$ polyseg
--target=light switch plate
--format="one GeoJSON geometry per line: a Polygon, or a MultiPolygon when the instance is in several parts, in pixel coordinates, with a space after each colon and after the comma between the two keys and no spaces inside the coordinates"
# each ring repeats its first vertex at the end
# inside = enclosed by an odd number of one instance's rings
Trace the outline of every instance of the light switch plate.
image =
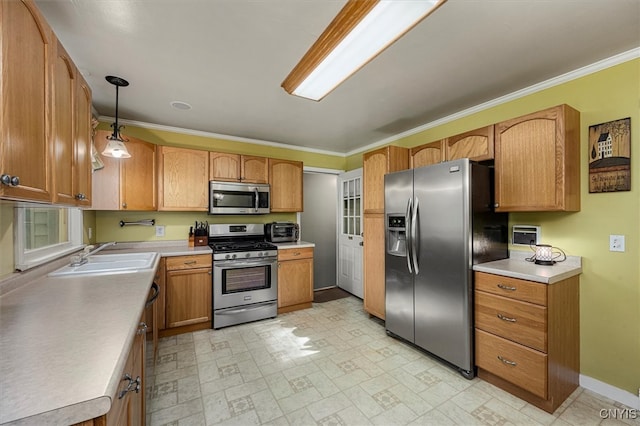
{"type": "Polygon", "coordinates": [[[155,226],[156,233],[156,237],[164,237],[165,235],[165,226],[163,225],[157,225],[159,226],[155,226]]]}
{"type": "Polygon", "coordinates": [[[610,251],[621,252],[625,252],[625,236],[623,235],[610,235],[610,244],[609,249],[610,251]]]}

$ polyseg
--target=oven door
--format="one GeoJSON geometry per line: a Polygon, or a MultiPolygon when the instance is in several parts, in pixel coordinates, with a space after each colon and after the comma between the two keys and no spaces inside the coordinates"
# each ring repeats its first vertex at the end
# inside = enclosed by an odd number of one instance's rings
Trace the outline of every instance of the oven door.
{"type": "Polygon", "coordinates": [[[213,306],[215,310],[251,304],[277,300],[277,257],[252,260],[233,260],[213,261],[213,306]]]}

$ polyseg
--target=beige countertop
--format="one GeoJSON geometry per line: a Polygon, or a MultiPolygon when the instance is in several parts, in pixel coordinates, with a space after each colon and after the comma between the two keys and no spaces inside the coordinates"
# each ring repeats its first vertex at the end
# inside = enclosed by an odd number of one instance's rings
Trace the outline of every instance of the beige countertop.
{"type": "Polygon", "coordinates": [[[567,260],[549,266],[545,265],[540,265],[524,260],[532,255],[532,252],[510,251],[510,257],[506,259],[479,264],[473,266],[474,271],[484,272],[514,278],[521,279],[548,284],[552,284],[582,273],[581,262],[581,257],[577,256],[567,256],[567,260]]]}
{"type": "Polygon", "coordinates": [[[152,269],[118,274],[115,280],[113,274],[65,277],[42,276],[16,288],[0,297],[0,411],[0,424],[71,424],[106,414],[111,406],[111,400],[115,395],[129,350],[139,326],[139,320],[144,308],[160,257],[156,256],[152,269]]]}
{"type": "Polygon", "coordinates": [[[275,245],[280,249],[301,248],[311,248],[315,247],[315,244],[310,242],[302,241],[298,241],[296,242],[290,242],[272,243],[275,245]]]}

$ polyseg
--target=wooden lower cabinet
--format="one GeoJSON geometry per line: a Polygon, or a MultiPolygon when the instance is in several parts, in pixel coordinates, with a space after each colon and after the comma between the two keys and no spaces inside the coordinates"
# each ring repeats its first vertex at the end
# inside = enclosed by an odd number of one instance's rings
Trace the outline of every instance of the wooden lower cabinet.
{"type": "Polygon", "coordinates": [[[203,323],[210,327],[212,318],[212,264],[210,255],[195,255],[191,256],[184,256],[168,257],[166,261],[166,276],[165,280],[166,294],[165,301],[166,305],[165,312],[165,318],[166,328],[173,328],[203,323]]]}
{"type": "Polygon", "coordinates": [[[366,312],[381,319],[385,319],[385,277],[384,214],[364,214],[363,254],[364,286],[364,308],[366,312]]]}
{"type": "Polygon", "coordinates": [[[550,413],[554,412],[579,385],[580,358],[579,353],[579,277],[575,276],[553,284],[545,284],[484,273],[475,272],[475,357],[479,377],[550,413]]]}
{"type": "MultiPolygon", "coordinates": [[[[105,415],[76,424],[75,426],[146,426],[145,374],[145,362],[146,356],[145,351],[146,337],[145,328],[141,326],[138,331],[130,348],[117,390],[111,405],[111,409],[105,415]]],[[[143,313],[141,324],[144,317],[143,313]]]]}
{"type": "Polygon", "coordinates": [[[278,313],[288,312],[312,307],[313,297],[313,247],[301,248],[278,249],[278,313]]]}

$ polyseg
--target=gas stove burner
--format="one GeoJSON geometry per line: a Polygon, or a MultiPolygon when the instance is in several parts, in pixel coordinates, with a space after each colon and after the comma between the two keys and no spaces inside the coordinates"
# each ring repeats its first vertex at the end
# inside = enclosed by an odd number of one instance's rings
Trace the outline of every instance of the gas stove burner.
{"type": "Polygon", "coordinates": [[[210,244],[214,252],[230,252],[249,251],[270,250],[274,250],[278,248],[274,245],[263,241],[225,241],[223,242],[214,242],[210,244]]]}

